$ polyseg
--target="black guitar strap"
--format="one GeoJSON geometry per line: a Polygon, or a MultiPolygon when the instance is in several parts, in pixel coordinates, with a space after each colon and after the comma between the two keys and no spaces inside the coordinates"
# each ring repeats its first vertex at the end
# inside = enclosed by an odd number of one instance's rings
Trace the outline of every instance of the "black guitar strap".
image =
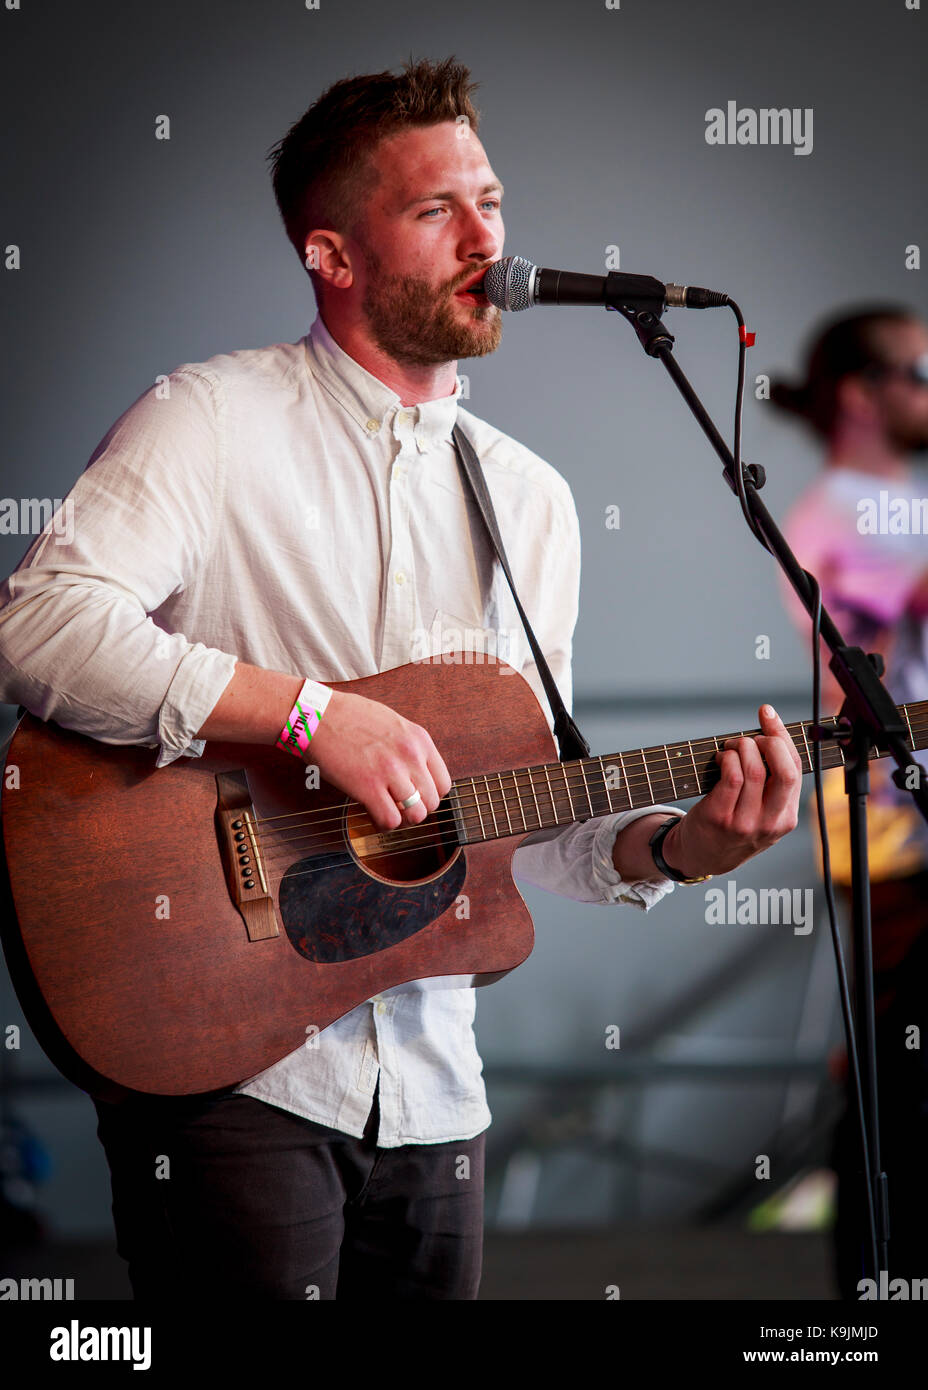
{"type": "Polygon", "coordinates": [[[477,503],[500,564],[505,574],[532,650],[540,677],[554,717],[554,733],[558,744],[561,761],[590,756],[590,748],[565,706],[517,593],[499,531],[494,509],[479,460],[472,445],[457,423],[451,433],[460,468],[477,503]]]}

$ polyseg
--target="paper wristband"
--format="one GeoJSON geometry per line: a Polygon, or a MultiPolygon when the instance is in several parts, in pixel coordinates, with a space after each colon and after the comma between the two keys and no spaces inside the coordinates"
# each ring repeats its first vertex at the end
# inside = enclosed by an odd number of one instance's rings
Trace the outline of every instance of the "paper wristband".
{"type": "Polygon", "coordinates": [[[298,757],[302,757],[308,753],[310,742],[317,729],[332,694],[331,689],[307,678],[304,682],[275,746],[298,757]]]}

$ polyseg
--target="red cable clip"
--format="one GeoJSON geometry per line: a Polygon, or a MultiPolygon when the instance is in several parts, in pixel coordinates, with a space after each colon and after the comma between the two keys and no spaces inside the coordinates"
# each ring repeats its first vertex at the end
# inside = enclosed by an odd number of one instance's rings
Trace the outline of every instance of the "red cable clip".
{"type": "Polygon", "coordinates": [[[739,326],[739,339],[749,347],[755,345],[756,334],[752,332],[748,332],[744,326],[739,326]]]}

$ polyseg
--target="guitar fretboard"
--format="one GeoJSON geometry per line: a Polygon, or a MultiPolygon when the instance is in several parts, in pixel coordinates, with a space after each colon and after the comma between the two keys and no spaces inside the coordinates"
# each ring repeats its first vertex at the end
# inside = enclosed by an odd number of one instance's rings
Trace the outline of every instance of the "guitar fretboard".
{"type": "MultiPolygon", "coordinates": [[[[461,843],[474,843],[561,825],[663,802],[683,801],[706,794],[718,780],[719,770],[715,757],[728,739],[759,734],[760,728],[605,755],[508,770],[456,779],[450,793],[461,843]]],[[[908,733],[907,744],[913,751],[928,746],[928,700],[897,706],[908,733]]],[[[804,774],[812,771],[813,741],[809,733],[812,720],[785,725],[798,752],[804,774]]],[[[842,765],[846,761],[842,744],[829,740],[821,743],[821,765],[824,770],[842,765]]],[[[823,727],[837,727],[837,715],[821,719],[823,727]]],[[[871,747],[871,757],[883,757],[886,753],[871,747]]]]}

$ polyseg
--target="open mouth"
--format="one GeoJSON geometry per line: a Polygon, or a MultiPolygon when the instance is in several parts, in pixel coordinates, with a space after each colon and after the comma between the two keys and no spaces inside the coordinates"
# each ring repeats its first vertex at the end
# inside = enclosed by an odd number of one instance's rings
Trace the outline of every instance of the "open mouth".
{"type": "Polygon", "coordinates": [[[487,305],[491,303],[483,292],[484,272],[468,285],[455,292],[454,297],[465,303],[475,305],[487,305]]]}

